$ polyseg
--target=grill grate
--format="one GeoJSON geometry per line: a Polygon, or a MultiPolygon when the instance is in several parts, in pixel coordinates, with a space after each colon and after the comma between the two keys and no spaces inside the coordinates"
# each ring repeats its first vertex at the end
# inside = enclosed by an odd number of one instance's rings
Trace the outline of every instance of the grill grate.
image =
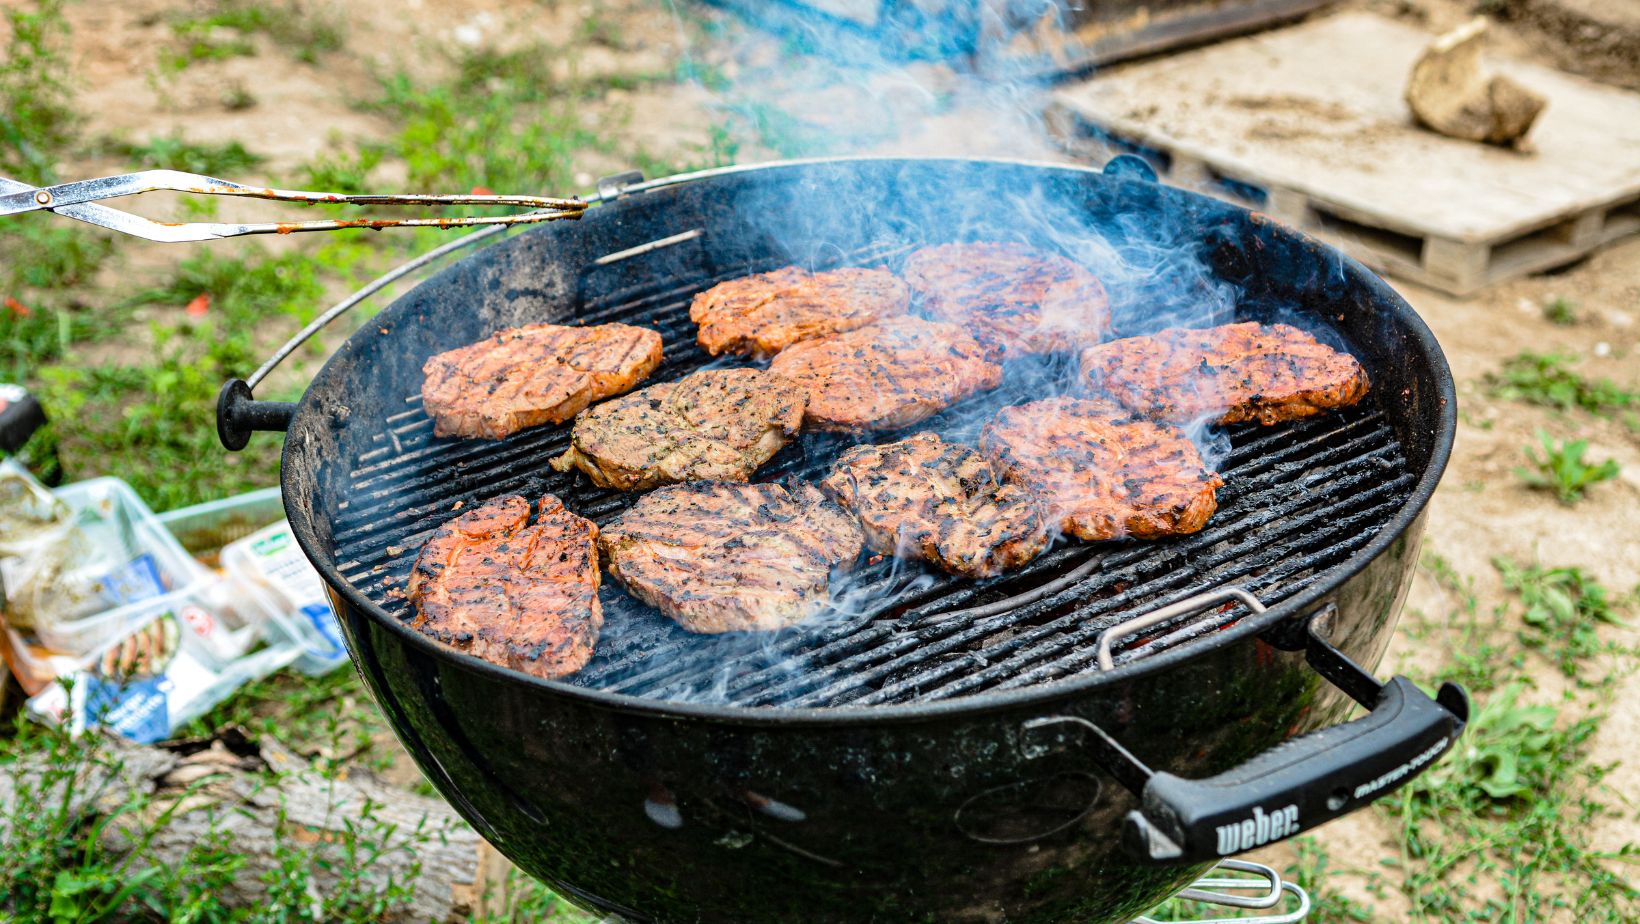
{"type": "MultiPolygon", "coordinates": [[[[835,612],[780,633],[718,637],[690,635],[607,580],[604,592],[606,624],[594,661],[569,681],[582,686],[656,698],[767,706],[877,705],[944,699],[1049,682],[1097,669],[1094,652],[1099,633],[1135,615],[1213,587],[1239,583],[1270,606],[1292,595],[1366,545],[1409,497],[1414,481],[1393,431],[1370,400],[1353,409],[1270,428],[1232,428],[1218,511],[1202,533],[1160,542],[1062,546],[1009,576],[974,583],[889,560],[859,570],[835,612]],[[971,608],[1044,585],[1099,557],[1089,576],[1027,604],[995,614],[971,608]]],[[[334,544],[342,575],[398,619],[411,615],[402,591],[419,545],[455,510],[507,493],[559,495],[570,509],[603,524],[624,510],[634,497],[596,488],[580,475],[553,472],[546,461],[567,448],[568,427],[540,428],[497,442],[434,440],[417,396],[411,396],[351,466],[350,489],[335,518],[334,544]]],[[[695,345],[687,308],[692,295],[719,279],[668,282],[591,305],[580,315],[586,324],[619,321],[652,326],[664,336],[666,360],[649,381],[676,379],[710,361],[695,345]]],[[[1182,643],[1231,624],[1246,611],[1229,607],[1182,619],[1116,646],[1117,663],[1182,643]]],[[[968,442],[994,408],[1042,395],[1027,384],[1015,383],[972,399],[909,431],[932,429],[968,442]]],[[[850,438],[808,433],[760,471],[758,478],[819,477],[850,438]]],[[[901,247],[856,254],[850,264],[892,263],[901,247]]]]}

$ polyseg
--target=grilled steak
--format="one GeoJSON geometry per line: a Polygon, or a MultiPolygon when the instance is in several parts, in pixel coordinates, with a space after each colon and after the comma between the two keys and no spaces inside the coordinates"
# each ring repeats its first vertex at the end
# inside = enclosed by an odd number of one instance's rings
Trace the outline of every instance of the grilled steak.
{"type": "Polygon", "coordinates": [[[628,390],[650,374],[662,360],[662,342],[658,332],[621,324],[580,327],[538,324],[499,331],[486,340],[430,357],[424,366],[423,407],[435,424],[435,436],[503,438],[526,428],[567,420],[596,400],[628,390]]]}
{"type": "Polygon", "coordinates": [[[960,324],[983,344],[1009,358],[1079,348],[1098,343],[1108,332],[1110,324],[1108,297],[1097,277],[1071,260],[1013,243],[973,243],[927,246],[908,256],[901,274],[921,300],[922,308],[935,318],[960,324]]]}
{"type": "Polygon", "coordinates": [[[489,661],[543,678],[561,677],[579,670],[590,660],[603,620],[598,594],[597,525],[570,512],[553,495],[542,496],[534,523],[528,523],[531,505],[519,495],[493,499],[443,524],[418,554],[407,593],[418,611],[412,627],[440,642],[489,661]]]}
{"type": "Polygon", "coordinates": [[[1137,417],[1110,402],[1057,397],[1003,409],[982,431],[980,449],[1010,481],[1032,489],[1048,515],[1065,533],[1090,541],[1124,537],[1152,538],[1200,531],[1216,508],[1215,490],[1224,483],[1216,473],[1207,470],[1195,446],[1178,428],[1137,417]]]}
{"type": "Polygon", "coordinates": [[[690,309],[691,320],[698,324],[697,342],[713,356],[725,353],[759,356],[772,355],[794,343],[860,327],[891,316],[905,314],[911,296],[905,283],[884,269],[844,268],[815,274],[794,266],[724,282],[695,296],[690,309]]]}
{"type": "Polygon", "coordinates": [[[1135,411],[1160,420],[1183,422],[1208,419],[1227,424],[1253,420],[1269,425],[1356,403],[1367,393],[1370,384],[1365,370],[1354,357],[1320,343],[1310,334],[1285,324],[1266,325],[1245,322],[1204,329],[1173,328],[1152,335],[1118,340],[1084,350],[1081,357],[1081,370],[1093,387],[1101,389],[1135,411]]]}
{"type": "Polygon", "coordinates": [[[1049,540],[1035,498],[1028,489],[1001,481],[985,458],[969,447],[944,442],[938,435],[925,432],[895,443],[854,447],[843,454],[819,486],[831,497],[861,520],[868,546],[876,552],[924,560],[954,574],[970,577],[992,576],[1027,563],[1043,550],[1049,540]]]}
{"type": "Polygon", "coordinates": [[[603,530],[600,542],[609,572],[637,598],[660,609],[690,631],[705,633],[777,629],[803,620],[826,604],[832,568],[851,566],[861,550],[862,538],[858,524],[811,485],[795,481],[791,485],[695,482],[664,487],[644,496],[603,530]]]}
{"type": "Polygon", "coordinates": [[[675,382],[657,384],[595,406],[576,417],[570,449],[551,463],[559,472],[578,467],[601,487],[622,490],[641,490],[668,483],[700,480],[745,481],[799,432],[808,395],[802,387],[776,374],[747,368],[702,370],[675,382]]]}
{"type": "Polygon", "coordinates": [[[782,351],[771,361],[770,370],[794,380],[808,390],[807,426],[828,430],[892,429],[912,425],[969,395],[1001,384],[1002,368],[987,358],[983,348],[956,325],[902,317],[820,339],[801,342],[782,351]]]}

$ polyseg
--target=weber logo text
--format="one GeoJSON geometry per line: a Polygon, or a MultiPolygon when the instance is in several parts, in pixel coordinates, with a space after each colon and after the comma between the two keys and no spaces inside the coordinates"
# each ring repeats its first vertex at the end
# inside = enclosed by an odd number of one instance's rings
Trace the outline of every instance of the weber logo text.
{"type": "Polygon", "coordinates": [[[1216,827],[1218,854],[1226,855],[1252,849],[1295,833],[1299,830],[1297,805],[1289,805],[1267,814],[1260,807],[1254,807],[1252,817],[1242,821],[1216,827]]]}

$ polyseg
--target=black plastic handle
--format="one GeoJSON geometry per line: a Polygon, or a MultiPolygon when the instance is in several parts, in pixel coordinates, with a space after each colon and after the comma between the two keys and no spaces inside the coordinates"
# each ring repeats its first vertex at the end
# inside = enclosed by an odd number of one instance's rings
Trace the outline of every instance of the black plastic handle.
{"type": "Polygon", "coordinates": [[[1127,814],[1122,835],[1124,849],[1138,859],[1161,863],[1197,863],[1251,850],[1300,833],[1359,808],[1410,781],[1444,754],[1461,734],[1469,718],[1470,700],[1461,686],[1446,682],[1433,700],[1404,675],[1382,684],[1324,639],[1333,610],[1330,605],[1302,622],[1303,641],[1285,647],[1304,647],[1307,661],[1317,672],[1371,711],[1361,718],[1290,739],[1232,769],[1206,779],[1190,780],[1149,768],[1096,725],[1079,717],[1064,716],[1033,720],[1027,729],[1071,722],[1090,732],[1098,762],[1139,798],[1141,807],[1127,814]]]}
{"type": "Polygon", "coordinates": [[[1433,700],[1406,677],[1397,675],[1384,685],[1327,641],[1334,611],[1330,605],[1303,622],[1306,659],[1317,672],[1371,711],[1361,718],[1290,739],[1232,769],[1206,779],[1188,780],[1166,773],[1151,773],[1138,792],[1142,807],[1126,816],[1123,846],[1135,856],[1157,862],[1200,862],[1250,850],[1297,834],[1356,809],[1410,781],[1447,751],[1462,733],[1469,717],[1469,698],[1461,686],[1445,682],[1433,700]]]}
{"type": "Polygon", "coordinates": [[[249,385],[244,380],[234,379],[227,382],[220,391],[217,408],[217,428],[219,439],[225,448],[231,451],[243,450],[253,431],[267,431],[282,432],[287,430],[294,415],[296,404],[289,402],[259,401],[254,399],[249,385]]]}
{"type": "Polygon", "coordinates": [[[1468,696],[1457,684],[1445,683],[1434,700],[1401,675],[1382,686],[1370,712],[1361,718],[1294,738],[1224,773],[1203,780],[1188,780],[1166,773],[1153,773],[1140,795],[1142,808],[1128,814],[1123,831],[1124,848],[1137,856],[1159,862],[1199,862],[1250,850],[1294,835],[1356,809],[1410,781],[1449,749],[1467,724],[1468,696]]]}

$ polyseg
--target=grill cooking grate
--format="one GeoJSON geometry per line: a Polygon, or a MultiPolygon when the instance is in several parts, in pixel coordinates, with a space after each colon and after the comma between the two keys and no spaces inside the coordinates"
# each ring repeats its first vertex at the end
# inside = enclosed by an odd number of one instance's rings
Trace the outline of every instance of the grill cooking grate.
{"type": "MultiPolygon", "coordinates": [[[[1269,428],[1233,427],[1217,512],[1203,532],[1158,543],[1064,544],[1011,575],[975,583],[888,560],[858,570],[835,611],[780,633],[713,637],[691,635],[606,580],[603,595],[606,623],[594,660],[570,683],[652,698],[770,706],[876,705],[938,700],[1047,682],[1095,670],[1095,644],[1103,630],[1174,600],[1227,584],[1240,584],[1270,606],[1293,594],[1366,545],[1409,496],[1414,482],[1392,429],[1370,399],[1356,408],[1269,428]],[[997,613],[976,608],[1041,586],[1098,557],[1088,577],[1044,597],[997,613]]],[[[435,527],[461,509],[505,493],[556,494],[573,510],[602,524],[619,514],[636,496],[598,489],[578,473],[554,473],[546,462],[567,447],[569,427],[536,428],[501,442],[434,440],[417,396],[411,396],[351,468],[350,489],[335,521],[334,541],[341,574],[361,592],[400,619],[412,615],[402,591],[416,552],[435,527]]],[[[618,321],[652,326],[664,336],[666,359],[649,382],[676,379],[710,361],[695,345],[687,308],[692,295],[719,279],[672,279],[587,306],[583,323],[618,321]]],[[[972,442],[980,425],[996,407],[1041,396],[1041,390],[1014,381],[909,430],[936,429],[951,438],[972,442]]],[[[1116,646],[1116,663],[1183,643],[1234,622],[1246,613],[1239,606],[1186,617],[1116,646]]],[[[851,440],[831,434],[807,434],[758,473],[759,480],[793,475],[814,480],[851,440]]],[[[900,247],[855,255],[849,264],[893,263],[900,247]]]]}

